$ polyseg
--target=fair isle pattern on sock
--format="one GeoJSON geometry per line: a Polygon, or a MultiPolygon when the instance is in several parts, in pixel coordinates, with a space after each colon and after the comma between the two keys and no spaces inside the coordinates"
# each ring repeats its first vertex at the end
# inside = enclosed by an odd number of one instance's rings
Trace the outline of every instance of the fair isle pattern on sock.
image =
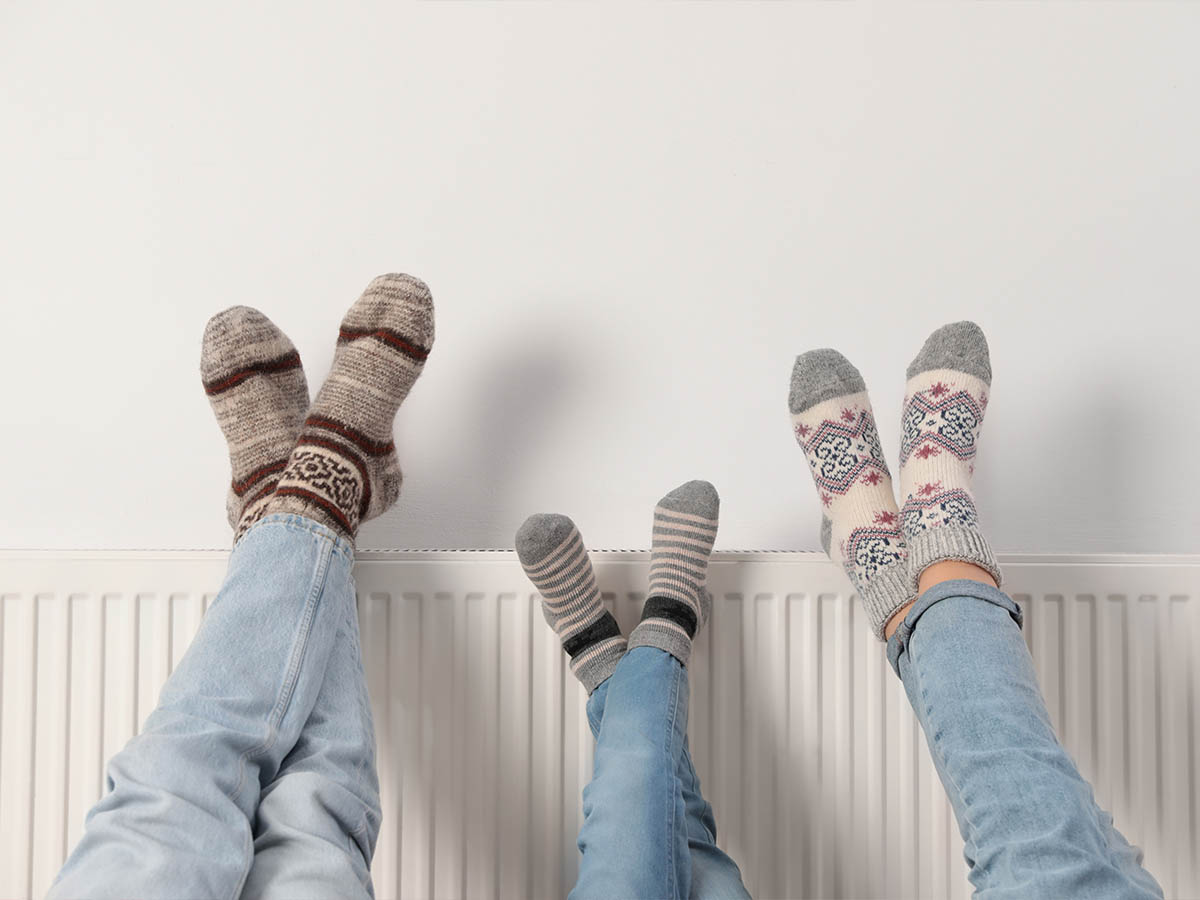
{"type": "Polygon", "coordinates": [[[910,579],[914,589],[923,570],[937,561],[958,560],[973,563],[988,571],[999,584],[1001,572],[993,552],[978,527],[978,516],[971,487],[979,436],[988,402],[991,372],[987,341],[981,329],[972,322],[958,322],[941,327],[930,336],[909,368],[903,412],[900,464],[901,524],[910,549],[910,579]]]}
{"type": "Polygon", "coordinates": [[[411,276],[392,274],[375,278],[343,318],[332,369],[313,404],[268,509],[272,512],[290,512],[313,518],[353,540],[360,524],[383,513],[398,499],[402,478],[392,434],[396,413],[423,368],[434,339],[432,298],[426,285],[411,276]]]}
{"type": "Polygon", "coordinates": [[[907,585],[907,549],[899,523],[899,515],[866,387],[860,373],[843,355],[832,349],[819,349],[798,356],[793,370],[789,400],[795,437],[805,455],[822,506],[822,545],[826,552],[844,568],[861,600],[874,634],[882,639],[887,619],[914,597],[907,585]]]}
{"type": "Polygon", "coordinates": [[[687,664],[695,635],[708,621],[712,602],[705,588],[708,562],[718,530],[719,497],[714,487],[706,481],[691,481],[674,489],[660,500],[654,511],[649,588],[640,621],[630,636],[628,647],[653,646],[670,653],[683,664],[687,664]]]}
{"type": "Polygon", "coordinates": [[[237,305],[212,317],[206,325],[202,342],[201,365],[202,384],[228,445],[233,479],[226,500],[227,517],[237,540],[263,515],[293,447],[309,402],[308,389],[299,354],[285,334],[259,310],[237,305]]]}
{"type": "Polygon", "coordinates": [[[525,572],[541,596],[543,614],[571,659],[570,666],[589,694],[611,675],[626,648],[626,643],[612,614],[603,606],[592,566],[579,531],[568,517],[555,514],[536,514],[529,517],[517,532],[515,546],[525,572]]]}

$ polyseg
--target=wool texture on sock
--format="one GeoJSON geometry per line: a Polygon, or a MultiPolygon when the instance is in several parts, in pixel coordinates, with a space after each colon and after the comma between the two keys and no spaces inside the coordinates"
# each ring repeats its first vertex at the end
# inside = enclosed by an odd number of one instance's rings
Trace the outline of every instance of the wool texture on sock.
{"type": "Polygon", "coordinates": [[[659,501],[654,512],[649,586],[641,620],[629,637],[629,647],[653,646],[670,653],[683,664],[687,664],[695,636],[708,621],[712,601],[705,587],[708,564],[717,533],[719,517],[719,497],[714,487],[706,481],[690,481],[672,490],[659,501]]]}
{"type": "Polygon", "coordinates": [[[529,517],[517,532],[515,546],[524,571],[540,594],[544,618],[555,632],[571,660],[571,670],[589,693],[610,676],[626,650],[626,642],[613,616],[603,605],[591,562],[578,529],[568,517],[556,514],[537,514],[529,517]]]}
{"type": "Polygon", "coordinates": [[[314,401],[269,506],[270,512],[290,512],[315,519],[353,541],[360,524],[383,513],[398,500],[402,477],[392,435],[396,413],[424,366],[434,340],[433,302],[427,286],[408,275],[391,274],[375,278],[343,318],[331,372],[314,401]]]}
{"type": "Polygon", "coordinates": [[[866,385],[859,371],[838,350],[820,349],[801,354],[794,365],[788,401],[795,437],[803,452],[818,494],[822,515],[822,546],[832,559],[842,565],[861,600],[873,633],[882,640],[886,623],[895,612],[914,598],[908,584],[906,544],[899,523],[899,514],[866,385]]]}
{"type": "Polygon", "coordinates": [[[233,479],[226,500],[227,517],[235,533],[235,542],[264,514],[293,448],[309,404],[308,388],[298,351],[284,333],[261,312],[248,306],[234,306],[213,316],[206,325],[202,342],[201,365],[202,384],[228,445],[233,479]]]}
{"type": "Polygon", "coordinates": [[[982,330],[973,322],[957,322],[941,327],[931,335],[909,367],[903,411],[900,462],[901,523],[909,548],[909,578],[914,591],[922,572],[931,564],[949,559],[970,562],[988,571],[999,585],[1002,573],[992,549],[980,530],[977,509],[971,486],[981,429],[989,398],[991,379],[989,348],[982,330]]]}

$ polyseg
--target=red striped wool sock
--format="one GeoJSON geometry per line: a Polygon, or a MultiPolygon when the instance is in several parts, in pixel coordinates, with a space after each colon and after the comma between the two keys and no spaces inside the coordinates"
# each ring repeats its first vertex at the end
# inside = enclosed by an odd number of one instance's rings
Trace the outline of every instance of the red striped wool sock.
{"type": "Polygon", "coordinates": [[[426,284],[408,275],[388,274],[374,279],[343,318],[332,369],[311,408],[268,508],[269,513],[291,512],[323,523],[353,541],[360,523],[380,515],[398,499],[402,478],[392,435],[396,413],[422,370],[434,339],[433,302],[426,284]]]}
{"type": "Polygon", "coordinates": [[[235,542],[264,512],[294,446],[309,403],[308,388],[298,352],[290,340],[259,310],[237,305],[210,318],[202,342],[201,367],[202,383],[229,449],[233,477],[226,504],[229,522],[235,531],[235,542]]]}

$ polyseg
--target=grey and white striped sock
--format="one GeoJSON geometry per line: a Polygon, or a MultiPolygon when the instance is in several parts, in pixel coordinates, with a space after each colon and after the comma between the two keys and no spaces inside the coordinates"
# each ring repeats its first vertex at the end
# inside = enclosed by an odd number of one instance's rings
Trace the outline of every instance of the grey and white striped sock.
{"type": "Polygon", "coordinates": [[[219,425],[227,441],[233,478],[226,502],[228,521],[235,531],[235,542],[263,515],[299,433],[309,401],[308,390],[298,351],[284,333],[260,311],[246,306],[234,306],[215,315],[207,323],[202,341],[201,380],[219,425]]]}
{"type": "Polygon", "coordinates": [[[592,566],[578,529],[568,517],[556,514],[534,514],[527,519],[516,534],[515,546],[524,570],[542,597],[543,614],[548,624],[553,628],[571,659],[571,669],[589,693],[610,676],[626,649],[626,642],[612,614],[603,606],[592,566]]]}
{"type": "Polygon", "coordinates": [[[706,481],[691,481],[674,489],[660,500],[654,512],[650,582],[641,621],[630,636],[629,647],[654,646],[670,653],[686,666],[695,636],[709,618],[711,602],[705,586],[708,563],[718,529],[719,497],[714,487],[706,481]]]}
{"type": "Polygon", "coordinates": [[[400,406],[422,370],[434,339],[432,298],[425,284],[411,276],[392,274],[375,278],[343,318],[332,369],[311,408],[287,465],[268,507],[269,512],[290,512],[317,520],[353,540],[360,523],[383,513],[398,499],[402,477],[393,442],[394,419],[400,406]]]}

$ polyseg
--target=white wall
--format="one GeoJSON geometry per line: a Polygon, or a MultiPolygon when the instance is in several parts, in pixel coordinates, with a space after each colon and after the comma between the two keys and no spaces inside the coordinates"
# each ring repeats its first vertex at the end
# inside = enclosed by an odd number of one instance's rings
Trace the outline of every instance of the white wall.
{"type": "Polygon", "coordinates": [[[681,479],[707,476],[722,490],[722,548],[807,548],[817,545],[817,505],[786,419],[787,376],[796,351],[834,344],[859,364],[872,388],[885,442],[895,448],[904,367],[927,332],[948,319],[975,317],[990,334],[996,374],[977,486],[984,520],[1000,550],[1184,552],[1200,550],[1200,400],[1196,371],[1200,209],[1200,7],[1193,5],[438,4],[206,4],[0,4],[0,262],[3,483],[0,547],[221,547],[229,540],[222,507],[228,460],[198,381],[199,336],[208,315],[235,302],[260,306],[295,338],[315,386],[328,368],[340,314],[375,273],[403,269],[427,279],[438,303],[438,345],[397,429],[408,476],[401,507],[363,530],[362,547],[506,547],[525,513],[553,508],[573,514],[593,547],[645,547],[652,501],[681,479]]]}

